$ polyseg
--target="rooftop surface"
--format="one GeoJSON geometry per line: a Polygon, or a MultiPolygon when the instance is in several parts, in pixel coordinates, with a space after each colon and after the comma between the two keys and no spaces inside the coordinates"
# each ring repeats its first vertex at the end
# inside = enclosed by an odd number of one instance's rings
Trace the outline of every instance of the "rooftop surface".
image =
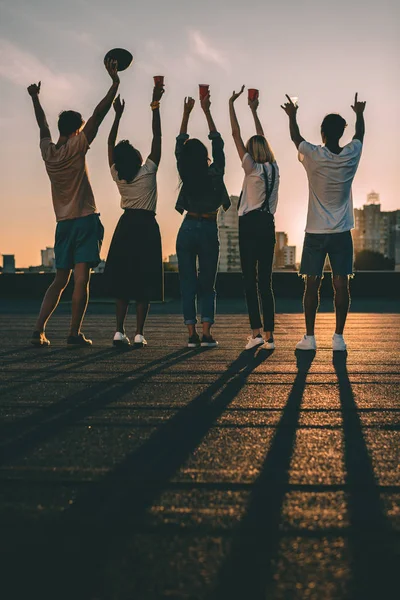
{"type": "Polygon", "coordinates": [[[84,333],[95,341],[92,349],[68,350],[64,346],[69,320],[64,310],[55,314],[48,327],[51,348],[40,350],[27,346],[35,316],[0,313],[0,424],[2,449],[0,471],[0,540],[3,600],[28,598],[81,600],[277,600],[384,599],[397,597],[400,550],[400,403],[399,398],[400,314],[351,313],[347,330],[348,355],[331,351],[334,316],[324,312],[317,317],[317,354],[294,353],[294,346],[304,332],[301,314],[277,314],[276,351],[242,352],[249,326],[245,314],[220,314],[214,330],[221,347],[210,350],[185,349],[186,335],[179,315],[151,314],[146,331],[148,348],[121,353],[110,347],[114,322],[112,313],[91,312],[85,322],[84,333]]]}

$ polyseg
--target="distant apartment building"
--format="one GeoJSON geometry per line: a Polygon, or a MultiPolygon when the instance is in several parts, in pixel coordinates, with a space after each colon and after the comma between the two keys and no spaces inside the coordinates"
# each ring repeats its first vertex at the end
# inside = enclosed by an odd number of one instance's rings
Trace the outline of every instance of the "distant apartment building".
{"type": "Polygon", "coordinates": [[[226,212],[221,208],[218,214],[218,222],[220,246],[219,272],[240,272],[241,270],[239,247],[239,220],[237,208],[239,198],[236,196],[231,196],[231,208],[226,212]]]}
{"type": "Polygon", "coordinates": [[[274,254],[273,269],[284,269],[292,267],[295,268],[296,262],[296,246],[288,246],[288,236],[285,232],[281,232],[277,231],[276,234],[276,241],[274,254]]]}
{"type": "Polygon", "coordinates": [[[400,210],[390,211],[382,211],[380,201],[379,194],[375,192],[371,192],[367,197],[367,202],[362,208],[354,210],[355,222],[355,228],[353,232],[354,251],[357,253],[363,250],[369,250],[378,252],[388,258],[395,260],[396,270],[400,270],[400,210]]]}
{"type": "Polygon", "coordinates": [[[55,270],[55,257],[54,248],[50,247],[46,247],[46,249],[42,250],[41,251],[41,265],[47,268],[55,270]]]}
{"type": "Polygon", "coordinates": [[[168,260],[167,262],[170,267],[175,270],[178,270],[178,261],[177,254],[173,254],[168,256],[168,260]]]}
{"type": "Polygon", "coordinates": [[[2,272],[5,273],[15,273],[16,269],[15,268],[15,255],[11,255],[3,254],[3,268],[2,272]]]}
{"type": "Polygon", "coordinates": [[[284,266],[286,268],[291,266],[295,267],[296,263],[296,246],[290,246],[288,245],[283,248],[284,266]]]}

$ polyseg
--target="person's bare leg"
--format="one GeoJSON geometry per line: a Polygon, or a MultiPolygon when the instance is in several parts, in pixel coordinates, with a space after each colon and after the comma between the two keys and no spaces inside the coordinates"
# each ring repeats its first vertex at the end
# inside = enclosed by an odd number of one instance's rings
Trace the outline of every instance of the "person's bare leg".
{"type": "Polygon", "coordinates": [[[194,324],[187,324],[188,332],[189,337],[190,337],[196,334],[196,325],[194,324]]]}
{"type": "Polygon", "coordinates": [[[62,294],[68,283],[71,275],[71,270],[65,269],[57,269],[55,277],[52,283],[47,290],[43,299],[39,315],[35,327],[35,331],[44,332],[47,323],[50,317],[58,305],[62,294]]]}
{"type": "Polygon", "coordinates": [[[88,263],[79,263],[75,265],[74,272],[74,289],[72,299],[72,313],[70,331],[70,335],[75,337],[79,335],[81,326],[87,307],[89,295],[90,267],[88,263]]]}
{"type": "Polygon", "coordinates": [[[307,336],[314,336],[315,321],[319,303],[319,292],[322,278],[314,276],[307,276],[305,283],[305,290],[303,299],[306,327],[306,332],[307,336]]]}
{"type": "Polygon", "coordinates": [[[149,310],[150,304],[149,302],[136,302],[136,318],[137,324],[136,331],[136,335],[143,335],[145,321],[149,310]]]}
{"type": "Polygon", "coordinates": [[[336,319],[336,326],[335,333],[342,336],[345,324],[349,308],[350,303],[349,280],[349,276],[336,276],[338,275],[332,277],[332,281],[334,290],[334,300],[336,319]]]}
{"type": "Polygon", "coordinates": [[[116,331],[125,334],[125,321],[128,310],[129,304],[129,299],[116,299],[116,331]]]}
{"type": "Polygon", "coordinates": [[[208,322],[203,322],[202,325],[202,334],[205,336],[210,337],[211,335],[211,329],[212,323],[208,322]]]}

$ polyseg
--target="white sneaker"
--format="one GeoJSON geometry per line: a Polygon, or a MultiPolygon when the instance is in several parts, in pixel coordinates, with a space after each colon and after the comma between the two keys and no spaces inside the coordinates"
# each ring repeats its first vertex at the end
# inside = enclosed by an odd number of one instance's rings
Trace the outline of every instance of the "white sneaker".
{"type": "Polygon", "coordinates": [[[316,350],[317,348],[315,337],[316,336],[310,336],[304,335],[304,336],[300,342],[296,344],[296,349],[301,350],[316,350]]]}
{"type": "Polygon", "coordinates": [[[346,345],[343,335],[334,333],[332,340],[332,345],[333,351],[346,351],[347,346],[346,345]]]}
{"type": "Polygon", "coordinates": [[[137,347],[143,347],[147,345],[147,342],[143,335],[139,334],[136,334],[134,340],[134,345],[137,347]]]}
{"type": "Polygon", "coordinates": [[[121,332],[116,332],[113,339],[113,345],[116,347],[125,347],[130,345],[130,341],[128,337],[124,334],[121,332]]]}
{"type": "Polygon", "coordinates": [[[249,336],[248,339],[247,343],[245,347],[246,350],[249,350],[253,348],[264,344],[264,340],[260,333],[259,335],[255,337],[249,336]]]}
{"type": "Polygon", "coordinates": [[[275,348],[274,338],[272,337],[265,341],[265,348],[269,350],[274,350],[275,348]]]}

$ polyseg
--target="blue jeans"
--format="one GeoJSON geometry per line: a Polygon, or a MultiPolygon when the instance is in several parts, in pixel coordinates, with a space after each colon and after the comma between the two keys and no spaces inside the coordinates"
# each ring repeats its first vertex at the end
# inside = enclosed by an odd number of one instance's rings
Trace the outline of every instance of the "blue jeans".
{"type": "Polygon", "coordinates": [[[215,284],[219,254],[219,247],[218,230],[216,222],[204,220],[194,220],[184,219],[178,233],[176,246],[178,261],[184,320],[186,325],[197,324],[196,296],[201,300],[201,322],[214,323],[216,291],[215,293],[215,284]],[[197,272],[197,257],[198,259],[199,272],[197,272]]]}

